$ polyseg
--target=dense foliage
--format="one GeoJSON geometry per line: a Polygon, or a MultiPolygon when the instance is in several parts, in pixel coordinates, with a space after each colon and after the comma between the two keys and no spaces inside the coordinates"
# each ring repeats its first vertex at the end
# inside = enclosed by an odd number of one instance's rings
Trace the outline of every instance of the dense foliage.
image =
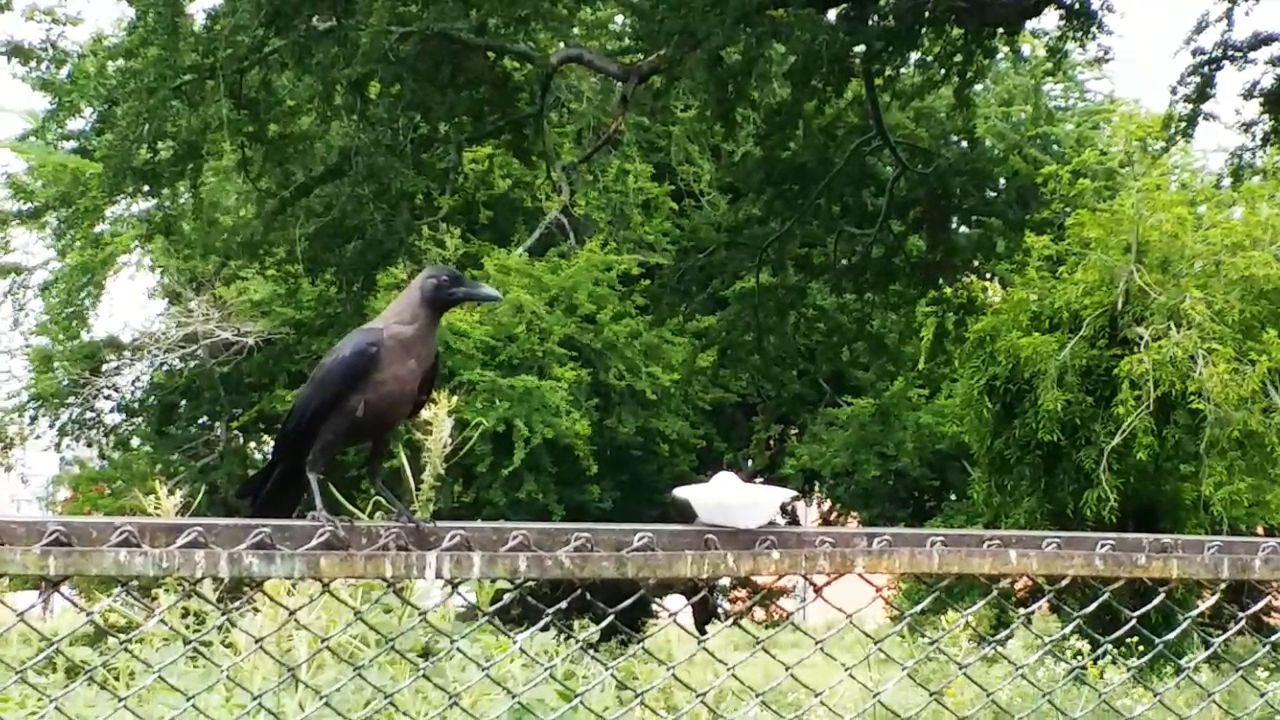
{"type": "Polygon", "coordinates": [[[670,486],[727,465],[823,494],[874,523],[1242,532],[1280,522],[1280,495],[1267,480],[1275,462],[1276,363],[1273,174],[1263,137],[1238,185],[1222,187],[1154,119],[1088,89],[1107,3],[1045,0],[938,2],[883,0],[877,7],[797,2],[466,5],[395,0],[285,4],[230,0],[195,18],[178,2],[136,1],[123,31],[73,48],[55,39],[66,18],[47,14],[48,39],[7,50],[52,105],[17,145],[27,170],[10,178],[8,228],[40,232],[56,262],[7,272],[37,286],[42,304],[18,426],[47,426],[62,444],[92,449],[96,460],[61,478],[75,491],[67,511],[126,512],[134,489],[159,477],[205,487],[198,513],[233,512],[229,490],[260,459],[261,445],[317,357],[427,262],[451,262],[503,289],[507,302],[451,316],[445,330],[442,386],[462,395],[460,418],[480,430],[440,487],[439,517],[642,521],[661,517],[670,486]],[[155,326],[133,338],[89,333],[105,285],[127,257],[146,261],[169,308],[155,326]],[[1031,27],[1053,6],[1057,23],[1031,27]]]}

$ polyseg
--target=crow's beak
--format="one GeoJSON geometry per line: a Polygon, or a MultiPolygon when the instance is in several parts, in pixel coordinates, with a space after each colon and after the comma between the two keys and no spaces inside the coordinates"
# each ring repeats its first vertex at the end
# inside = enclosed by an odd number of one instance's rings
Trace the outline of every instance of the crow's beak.
{"type": "Polygon", "coordinates": [[[496,289],[484,283],[475,281],[469,281],[466,286],[459,290],[457,294],[460,300],[467,302],[485,303],[486,302],[498,302],[503,300],[503,295],[496,289]]]}

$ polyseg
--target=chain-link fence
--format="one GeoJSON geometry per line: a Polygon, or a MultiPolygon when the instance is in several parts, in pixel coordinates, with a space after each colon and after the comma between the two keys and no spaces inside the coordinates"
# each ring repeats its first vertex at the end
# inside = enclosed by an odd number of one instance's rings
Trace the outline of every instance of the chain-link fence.
{"type": "Polygon", "coordinates": [[[1280,579],[1277,544],[1262,538],[1201,538],[780,527],[748,532],[691,527],[451,524],[425,530],[373,524],[319,529],[311,523],[62,518],[0,522],[0,570],[8,584],[0,619],[0,716],[93,718],[635,718],[1268,717],[1280,715],[1273,583],[1280,579]]]}

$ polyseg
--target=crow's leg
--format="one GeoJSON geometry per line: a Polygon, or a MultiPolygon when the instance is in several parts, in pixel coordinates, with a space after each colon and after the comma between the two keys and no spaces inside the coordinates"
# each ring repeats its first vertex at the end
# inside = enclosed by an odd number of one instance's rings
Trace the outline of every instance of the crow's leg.
{"type": "Polygon", "coordinates": [[[306,513],[306,519],[321,522],[336,527],[340,529],[339,519],[328,513],[324,506],[320,490],[320,478],[319,473],[309,469],[306,472],[315,504],[315,509],[306,513]]]}
{"type": "Polygon", "coordinates": [[[325,449],[326,445],[323,441],[315,445],[306,462],[305,471],[309,484],[309,488],[316,508],[305,515],[307,519],[321,522],[331,526],[341,532],[341,526],[338,519],[327,511],[324,505],[321,488],[321,470],[332,458],[335,452],[325,449]]]}
{"type": "MultiPolygon", "coordinates": [[[[384,472],[384,461],[389,449],[389,437],[372,441],[369,451],[366,468],[367,476],[374,487],[392,506],[395,510],[394,519],[398,522],[414,525],[421,529],[425,529],[428,524],[415,517],[408,507],[392,492],[385,485],[381,479],[384,472]]],[[[429,521],[432,526],[434,521],[429,521]]]]}

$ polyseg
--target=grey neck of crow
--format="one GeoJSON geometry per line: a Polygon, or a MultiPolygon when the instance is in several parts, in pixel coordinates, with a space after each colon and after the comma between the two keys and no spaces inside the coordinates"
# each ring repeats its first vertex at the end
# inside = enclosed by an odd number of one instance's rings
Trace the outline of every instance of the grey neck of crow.
{"type": "Polygon", "coordinates": [[[420,275],[397,295],[394,300],[369,324],[377,326],[400,325],[404,326],[421,324],[438,325],[440,320],[439,314],[434,310],[423,305],[421,298],[421,286],[423,279],[420,275]]]}

